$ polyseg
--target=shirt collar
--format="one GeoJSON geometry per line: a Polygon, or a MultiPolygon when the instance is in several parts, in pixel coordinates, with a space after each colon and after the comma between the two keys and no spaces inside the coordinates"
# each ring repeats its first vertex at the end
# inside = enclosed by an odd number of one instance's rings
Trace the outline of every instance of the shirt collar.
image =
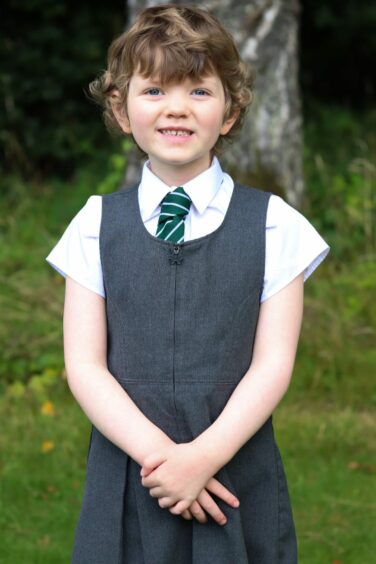
{"type": "MultiPolygon", "coordinates": [[[[204,212],[217,193],[222,183],[224,174],[218,160],[215,156],[210,167],[187,183],[183,185],[184,189],[190,197],[194,206],[201,215],[204,212]]],[[[161,201],[167,193],[176,188],[176,186],[168,186],[152,172],[148,160],[143,167],[141,182],[139,188],[139,202],[141,214],[144,221],[153,216],[156,211],[159,207],[161,201]]]]}

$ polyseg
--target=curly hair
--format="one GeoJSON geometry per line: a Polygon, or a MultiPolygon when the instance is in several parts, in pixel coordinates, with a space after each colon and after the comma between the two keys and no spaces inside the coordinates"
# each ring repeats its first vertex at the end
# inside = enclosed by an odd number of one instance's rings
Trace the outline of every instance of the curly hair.
{"type": "Polygon", "coordinates": [[[195,80],[211,74],[217,74],[223,85],[225,96],[225,108],[224,121],[238,113],[237,119],[229,132],[224,136],[220,136],[211,153],[219,155],[223,139],[231,141],[243,124],[245,113],[252,100],[252,76],[249,69],[241,59],[231,34],[208,11],[195,7],[167,4],[144,9],[138,16],[131,28],[123,33],[112,42],[108,51],[107,69],[97,79],[90,83],[89,90],[94,100],[102,106],[104,120],[108,130],[114,134],[123,133],[112,110],[114,102],[113,93],[117,92],[116,110],[126,113],[129,84],[133,73],[138,72],[144,77],[157,77],[162,84],[177,83],[187,78],[195,80]]]}

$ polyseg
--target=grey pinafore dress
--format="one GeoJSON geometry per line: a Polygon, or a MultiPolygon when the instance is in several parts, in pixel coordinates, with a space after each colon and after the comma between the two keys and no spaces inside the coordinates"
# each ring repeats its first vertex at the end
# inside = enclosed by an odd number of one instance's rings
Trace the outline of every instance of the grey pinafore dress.
{"type": "MultiPolygon", "coordinates": [[[[250,365],[263,283],[265,258],[265,223],[269,194],[236,184],[228,210],[221,226],[208,235],[178,245],[160,240],[148,233],[142,221],[138,201],[138,186],[103,196],[100,249],[106,296],[108,335],[108,368],[146,416],[176,442],[188,442],[205,430],[218,417],[236,386],[250,365]]],[[[228,518],[226,526],[219,526],[210,517],[206,524],[186,520],[159,507],[158,503],[140,483],[140,466],[93,427],[88,455],[85,494],[76,532],[72,563],[78,564],[293,564],[297,561],[295,532],[285,477],[270,418],[261,428],[216,475],[217,479],[240,499],[240,508],[234,509],[217,499],[228,518]]]]}

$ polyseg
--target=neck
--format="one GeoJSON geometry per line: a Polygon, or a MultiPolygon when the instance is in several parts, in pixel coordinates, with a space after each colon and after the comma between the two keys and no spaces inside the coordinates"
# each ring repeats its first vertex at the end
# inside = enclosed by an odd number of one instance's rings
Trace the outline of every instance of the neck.
{"type": "Polygon", "coordinates": [[[173,165],[164,166],[160,163],[156,164],[150,160],[150,168],[154,174],[168,186],[170,187],[183,185],[187,183],[209,168],[211,165],[211,160],[208,159],[205,163],[201,162],[196,166],[192,166],[192,162],[186,166],[178,165],[174,167],[173,165]]]}

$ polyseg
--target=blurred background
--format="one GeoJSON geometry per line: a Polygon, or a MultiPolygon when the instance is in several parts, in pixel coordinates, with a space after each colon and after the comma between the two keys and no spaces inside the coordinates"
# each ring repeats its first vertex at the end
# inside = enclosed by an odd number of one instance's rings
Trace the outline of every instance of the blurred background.
{"type": "MultiPolygon", "coordinates": [[[[100,110],[87,98],[87,85],[105,67],[106,51],[111,39],[122,31],[136,3],[54,0],[4,1],[1,8],[0,81],[3,102],[0,117],[1,166],[0,193],[0,412],[2,431],[0,435],[0,527],[2,534],[0,560],[3,564],[68,563],[74,528],[81,501],[90,426],[66,387],[62,347],[62,316],[64,280],[43,261],[70,221],[91,194],[115,191],[122,184],[132,152],[129,142],[108,135],[101,120],[100,110]]],[[[362,564],[374,562],[376,542],[371,524],[376,520],[375,453],[376,398],[375,297],[376,262],[375,191],[376,120],[374,63],[376,54],[376,4],[351,0],[284,2],[286,9],[294,5],[299,32],[297,110],[303,118],[301,153],[304,185],[297,204],[331,246],[331,254],[306,285],[305,320],[291,389],[275,414],[276,433],[288,477],[299,542],[300,562],[308,564],[362,564]]]]}

